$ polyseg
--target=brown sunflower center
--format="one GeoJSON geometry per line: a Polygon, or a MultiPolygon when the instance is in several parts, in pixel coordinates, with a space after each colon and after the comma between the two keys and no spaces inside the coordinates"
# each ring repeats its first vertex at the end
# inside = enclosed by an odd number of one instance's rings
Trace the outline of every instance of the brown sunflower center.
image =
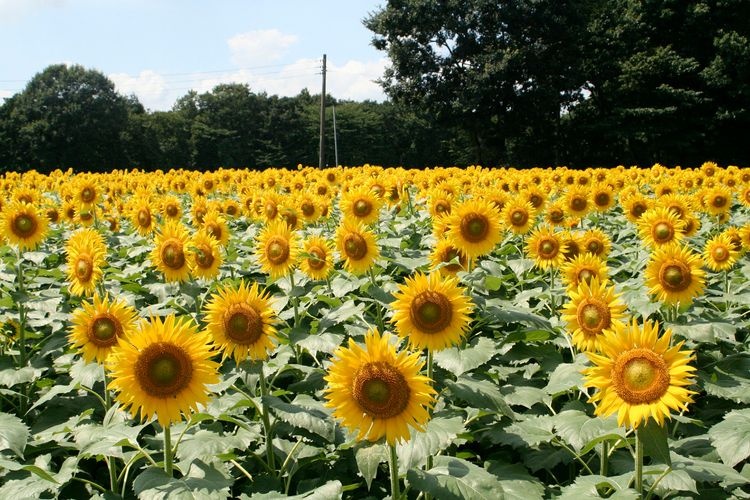
{"type": "Polygon", "coordinates": [[[95,192],[92,188],[88,187],[85,187],[81,192],[81,200],[85,202],[85,203],[89,203],[93,201],[95,197],[95,192]]]}
{"type": "Polygon", "coordinates": [[[642,348],[635,348],[621,354],[616,360],[612,368],[612,380],[615,391],[627,404],[647,404],[657,401],[666,393],[670,383],[669,371],[664,360],[650,349],[642,348]]]}
{"type": "Polygon", "coordinates": [[[717,195],[713,197],[712,201],[712,205],[716,208],[723,208],[727,203],[727,199],[725,196],[721,195],[717,195]]]}
{"type": "Polygon", "coordinates": [[[277,265],[283,264],[288,260],[290,253],[289,243],[285,238],[278,236],[273,236],[266,245],[266,254],[267,258],[272,264],[277,265]]]}
{"type": "Polygon", "coordinates": [[[690,268],[684,262],[673,262],[666,265],[662,266],[660,274],[660,282],[662,286],[668,290],[677,292],[682,291],[688,288],[692,281],[692,276],[690,268]]]}
{"type": "Polygon", "coordinates": [[[13,221],[12,229],[15,234],[20,237],[29,237],[35,233],[37,226],[37,220],[32,216],[25,213],[21,213],[16,216],[13,221]]]}
{"type": "Polygon", "coordinates": [[[564,215],[565,215],[563,211],[559,209],[552,209],[549,213],[549,220],[554,223],[561,223],[564,219],[564,215]]]}
{"type": "Polygon", "coordinates": [[[256,309],[246,304],[234,304],[226,312],[224,316],[224,326],[225,334],[237,344],[246,345],[250,345],[256,342],[261,336],[263,332],[263,322],[261,317],[256,309]]]}
{"type": "Polygon", "coordinates": [[[534,208],[539,208],[543,204],[544,200],[539,194],[534,193],[529,196],[528,200],[534,208]]]}
{"type": "Polygon", "coordinates": [[[75,264],[75,274],[78,280],[82,282],[88,282],[91,278],[93,274],[94,267],[93,260],[90,255],[84,253],[80,253],[77,257],[75,264]]]}
{"type": "Polygon", "coordinates": [[[203,269],[207,269],[211,267],[215,259],[213,255],[212,250],[208,245],[204,244],[200,244],[196,246],[195,255],[195,260],[197,265],[203,269]]]}
{"type": "Polygon", "coordinates": [[[608,306],[599,300],[589,299],[579,305],[577,311],[577,319],[582,330],[589,335],[597,335],[610,326],[611,322],[611,314],[608,306]]]}
{"type": "Polygon", "coordinates": [[[586,246],[586,250],[594,255],[598,255],[602,252],[604,248],[601,242],[596,239],[592,239],[587,242],[586,246]]]}
{"type": "Polygon", "coordinates": [[[180,392],[188,386],[192,378],[193,370],[193,364],[188,354],[182,347],[166,342],[158,342],[148,346],[139,354],[135,368],[135,376],[142,390],[152,397],[165,398],[176,398],[180,392]]]}
{"type": "Polygon", "coordinates": [[[529,216],[525,210],[521,209],[517,209],[512,212],[510,219],[512,225],[517,227],[521,227],[525,225],[528,220],[529,216]]]}
{"type": "Polygon", "coordinates": [[[90,339],[96,346],[103,347],[111,346],[117,343],[117,337],[122,334],[121,326],[117,320],[107,315],[103,315],[95,318],[91,326],[90,333],[90,339]]]}
{"type": "Polygon", "coordinates": [[[401,414],[408,405],[411,393],[408,383],[400,371],[386,362],[381,361],[364,364],[355,374],[352,386],[352,396],[358,404],[370,417],[383,419],[387,419],[401,414]]]}
{"type": "Polygon", "coordinates": [[[538,247],[539,249],[539,254],[542,258],[549,259],[554,258],[559,252],[560,247],[556,239],[550,238],[546,239],[542,240],[538,247]]]}
{"type": "Polygon", "coordinates": [[[314,246],[307,249],[310,256],[307,260],[309,267],[314,270],[318,270],[322,269],[325,265],[326,257],[326,252],[318,246],[314,246]]]}
{"type": "Polygon", "coordinates": [[[451,204],[444,200],[440,200],[436,202],[434,206],[435,212],[441,214],[446,213],[450,213],[451,206],[449,205],[451,204]]]}
{"type": "Polygon", "coordinates": [[[587,268],[582,268],[584,269],[579,270],[577,276],[577,283],[585,282],[590,283],[593,278],[598,275],[592,270],[587,268]]]}
{"type": "Polygon", "coordinates": [[[410,306],[410,318],[412,323],[422,332],[433,334],[441,331],[448,327],[451,323],[453,312],[452,304],[448,298],[444,294],[430,290],[425,290],[416,296],[413,300],[410,306]]]}
{"type": "Polygon", "coordinates": [[[171,218],[177,217],[179,214],[179,208],[174,204],[171,203],[166,206],[166,214],[171,218]]]}
{"type": "Polygon", "coordinates": [[[660,221],[653,226],[653,236],[655,241],[659,243],[663,243],[672,240],[674,234],[674,230],[671,224],[667,223],[669,222],[660,221]]]}
{"type": "Polygon", "coordinates": [[[647,209],[647,207],[645,203],[641,202],[637,202],[632,205],[630,212],[635,218],[639,218],[647,209]]]}
{"type": "Polygon", "coordinates": [[[367,242],[360,234],[354,233],[348,233],[344,240],[344,249],[348,258],[354,260],[360,260],[367,255],[367,242]]]}
{"type": "Polygon", "coordinates": [[[314,205],[310,202],[305,201],[301,205],[301,210],[303,214],[303,215],[308,217],[313,215],[315,211],[315,209],[314,205]]]}
{"type": "Polygon", "coordinates": [[[571,198],[570,207],[575,211],[579,212],[585,210],[587,206],[587,201],[585,198],[578,196],[571,198]]]}
{"type": "Polygon", "coordinates": [[[150,212],[146,209],[142,209],[138,211],[137,217],[138,223],[140,226],[145,228],[150,227],[152,218],[150,212]]]}
{"type": "Polygon", "coordinates": [[[221,241],[222,235],[222,230],[221,226],[217,223],[214,222],[210,222],[205,225],[206,231],[218,241],[221,241]]]}
{"type": "Polygon", "coordinates": [[[723,246],[716,246],[712,251],[712,257],[714,261],[719,262],[723,262],[729,259],[730,254],[727,248],[723,246]]]}
{"type": "Polygon", "coordinates": [[[489,221],[485,215],[474,212],[463,216],[460,223],[460,229],[462,237],[471,242],[479,242],[484,240],[488,235],[490,227],[489,221]]]}
{"type": "Polygon", "coordinates": [[[372,203],[365,199],[358,199],[353,205],[353,209],[355,214],[359,217],[365,217],[371,213],[373,209],[372,203]]]}
{"type": "Polygon", "coordinates": [[[449,263],[458,257],[458,263],[447,264],[444,268],[450,272],[458,272],[462,268],[465,263],[465,260],[462,255],[457,249],[452,247],[448,247],[443,254],[442,261],[448,263],[449,263]]]}
{"type": "Polygon", "coordinates": [[[50,221],[54,223],[58,221],[59,219],[59,214],[56,208],[48,208],[46,212],[47,217],[50,221]]]}
{"type": "Polygon", "coordinates": [[[173,239],[169,239],[163,246],[161,252],[161,257],[163,264],[172,269],[181,269],[185,264],[185,257],[182,244],[179,240],[173,239]]]}
{"type": "Polygon", "coordinates": [[[605,192],[601,192],[596,194],[594,201],[599,207],[605,207],[609,204],[611,199],[609,194],[605,192]]]}

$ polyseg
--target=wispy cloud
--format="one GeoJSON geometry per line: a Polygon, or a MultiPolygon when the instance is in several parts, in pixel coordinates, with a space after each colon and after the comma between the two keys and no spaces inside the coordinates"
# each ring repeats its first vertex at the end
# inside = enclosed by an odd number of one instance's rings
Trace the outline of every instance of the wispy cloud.
{"type": "Polygon", "coordinates": [[[246,66],[257,65],[276,61],[283,57],[289,47],[296,43],[299,38],[295,35],[283,33],[276,29],[250,31],[235,35],[227,40],[230,53],[231,61],[238,66],[246,66]]]}
{"type": "Polygon", "coordinates": [[[67,3],[67,0],[0,0],[0,24],[17,21],[25,16],[43,9],[64,7],[67,3]]]}

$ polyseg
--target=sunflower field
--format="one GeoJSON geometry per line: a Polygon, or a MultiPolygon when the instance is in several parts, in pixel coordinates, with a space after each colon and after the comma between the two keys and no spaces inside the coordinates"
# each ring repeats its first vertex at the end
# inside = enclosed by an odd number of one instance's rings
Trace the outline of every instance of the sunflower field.
{"type": "Polygon", "coordinates": [[[439,168],[412,170],[376,166],[250,170],[82,173],[7,173],[0,184],[0,498],[217,498],[529,499],[540,498],[749,498],[750,482],[750,170],[707,162],[698,168],[667,167],[598,169],[439,168]]]}

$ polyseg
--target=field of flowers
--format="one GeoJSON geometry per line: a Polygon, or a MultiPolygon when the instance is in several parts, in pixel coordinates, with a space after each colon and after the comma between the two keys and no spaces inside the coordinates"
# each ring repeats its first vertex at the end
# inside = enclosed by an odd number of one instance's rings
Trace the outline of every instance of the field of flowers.
{"type": "Polygon", "coordinates": [[[750,240],[750,170],[707,163],[698,168],[536,169],[441,168],[410,170],[375,167],[150,172],[6,174],[0,181],[0,498],[425,498],[750,498],[750,240]]]}

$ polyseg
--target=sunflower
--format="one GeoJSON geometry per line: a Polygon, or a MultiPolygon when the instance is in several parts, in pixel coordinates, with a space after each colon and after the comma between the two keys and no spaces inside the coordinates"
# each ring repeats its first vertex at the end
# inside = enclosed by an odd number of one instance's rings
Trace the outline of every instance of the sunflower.
{"type": "Polygon", "coordinates": [[[302,272],[314,280],[323,280],[328,277],[333,268],[333,262],[332,257],[333,251],[331,243],[326,239],[320,236],[309,236],[303,244],[302,257],[300,261],[300,268],[302,272]]]}
{"type": "Polygon", "coordinates": [[[265,292],[260,292],[257,283],[247,287],[243,279],[238,287],[226,286],[214,292],[205,309],[207,328],[214,342],[223,352],[223,359],[232,356],[237,363],[248,358],[252,360],[265,360],[272,349],[277,336],[274,326],[275,313],[270,304],[270,297],[265,292]]]}
{"type": "Polygon", "coordinates": [[[696,369],[688,363],[695,358],[691,351],[681,350],[683,342],[670,347],[672,332],[668,328],[660,338],[658,322],[646,321],[641,327],[634,318],[632,323],[616,327],[613,331],[605,332],[600,342],[601,354],[587,352],[587,356],[596,365],[585,370],[584,386],[598,389],[588,401],[595,404],[595,414],[604,418],[617,412],[618,425],[635,428],[653,418],[661,427],[665,418],[670,418],[670,410],[685,411],[692,400],[691,395],[696,393],[685,388],[693,383],[691,377],[696,369]]]}
{"type": "Polygon", "coordinates": [[[263,272],[267,273],[273,279],[288,275],[296,264],[298,255],[298,241],[296,233],[292,231],[284,220],[279,218],[268,222],[257,238],[256,254],[263,272]]]}
{"type": "Polygon", "coordinates": [[[76,192],[76,197],[78,204],[85,205],[94,204],[100,195],[93,177],[81,178],[78,182],[76,187],[74,188],[76,192]]]}
{"type": "Polygon", "coordinates": [[[730,238],[727,234],[723,233],[712,238],[706,242],[703,258],[708,268],[713,271],[722,271],[727,270],[734,266],[739,256],[739,252],[734,247],[730,238]]]}
{"type": "Polygon", "coordinates": [[[600,183],[594,186],[593,186],[591,198],[593,202],[593,207],[596,211],[605,212],[609,210],[614,204],[615,200],[612,186],[604,183],[600,183]]]}
{"type": "Polygon", "coordinates": [[[611,242],[606,233],[597,228],[593,228],[584,232],[581,238],[581,249],[585,252],[591,253],[594,255],[604,258],[608,255],[611,249],[611,242]]]}
{"type": "Polygon", "coordinates": [[[372,224],[378,220],[379,212],[382,205],[382,200],[373,193],[371,189],[365,187],[351,188],[348,192],[342,194],[340,202],[340,208],[344,218],[359,221],[366,225],[372,224]]]}
{"type": "Polygon", "coordinates": [[[380,255],[374,234],[364,227],[361,223],[344,220],[337,230],[336,241],[336,245],[346,268],[350,272],[357,275],[367,272],[380,255]]]}
{"type": "Polygon", "coordinates": [[[13,201],[4,207],[0,217],[0,233],[8,243],[15,245],[21,250],[32,250],[36,249],[46,236],[48,229],[48,219],[36,206],[20,201],[13,201]]]}
{"type": "Polygon", "coordinates": [[[453,195],[441,189],[437,188],[431,191],[428,195],[429,201],[430,213],[433,218],[449,214],[451,212],[453,200],[453,195]]]}
{"type": "Polygon", "coordinates": [[[108,295],[101,299],[99,295],[95,294],[92,302],[84,301],[81,306],[72,313],[72,325],[67,339],[74,348],[80,349],[85,362],[95,361],[101,364],[105,362],[112,348],[118,343],[118,339],[128,337],[135,330],[137,312],[120,299],[110,301],[108,295]]]}
{"type": "Polygon", "coordinates": [[[732,205],[732,192],[727,188],[723,186],[716,186],[705,190],[703,198],[705,206],[708,213],[715,216],[720,216],[728,213],[732,205]]]}
{"type": "Polygon", "coordinates": [[[555,233],[549,226],[541,226],[536,229],[529,235],[526,245],[526,250],[529,257],[535,261],[536,266],[544,270],[551,268],[558,268],[563,263],[564,259],[565,246],[561,239],[559,233],[555,233]]]}
{"type": "Polygon", "coordinates": [[[216,278],[219,274],[220,267],[223,261],[221,250],[218,241],[204,229],[199,229],[190,239],[188,246],[190,250],[188,254],[188,264],[191,274],[197,278],[201,278],[210,280],[216,278]]]}
{"type": "Polygon", "coordinates": [[[461,343],[467,331],[473,306],[471,299],[459,285],[456,278],[441,276],[438,272],[425,275],[419,272],[413,277],[407,278],[394,295],[394,300],[391,304],[393,311],[392,321],[399,336],[408,340],[410,345],[417,349],[441,350],[461,343]]]}
{"type": "Polygon", "coordinates": [[[167,427],[172,423],[181,421],[182,416],[198,410],[200,405],[206,405],[209,397],[207,385],[219,383],[218,364],[211,360],[213,353],[210,346],[210,339],[206,333],[199,333],[191,320],[175,318],[171,313],[162,320],[158,316],[142,322],[136,332],[125,339],[120,339],[107,360],[111,381],[107,387],[117,391],[116,400],[134,415],[139,414],[142,422],[156,414],[160,426],[167,427]]]}
{"type": "Polygon", "coordinates": [[[672,244],[683,240],[685,223],[675,212],[666,207],[661,206],[657,206],[646,211],[641,217],[638,223],[638,229],[642,240],[649,246],[655,247],[672,244]]]}
{"type": "Polygon", "coordinates": [[[599,257],[590,253],[579,254],[563,264],[561,268],[561,279],[569,288],[576,289],[582,281],[590,284],[592,279],[596,278],[601,282],[607,281],[608,277],[608,268],[605,262],[599,257]]]}
{"type": "Polygon", "coordinates": [[[106,254],[107,248],[103,237],[94,228],[84,228],[73,233],[66,243],[67,278],[71,294],[79,296],[89,296],[93,294],[97,284],[102,278],[102,268],[106,263],[106,254]]]}
{"type": "Polygon", "coordinates": [[[703,264],[702,260],[699,256],[694,254],[686,247],[674,245],[661,247],[654,251],[645,272],[646,283],[649,288],[649,293],[656,296],[662,302],[672,304],[676,303],[684,305],[690,304],[694,298],[703,292],[705,273],[701,268],[703,264]]]}
{"type": "Polygon", "coordinates": [[[652,201],[647,197],[638,191],[637,193],[630,196],[620,201],[625,216],[631,223],[637,223],[642,216],[652,205],[652,201]]]}
{"type": "Polygon", "coordinates": [[[340,346],[334,353],[334,357],[325,377],[328,386],[325,391],[326,406],[333,409],[333,415],[342,421],[343,426],[358,432],[357,440],[377,441],[384,437],[391,446],[398,441],[407,441],[410,437],[409,426],[421,431],[430,418],[429,409],[434,406],[436,392],[432,387],[432,380],[420,374],[423,364],[417,352],[397,351],[391,341],[392,335],[386,333],[382,335],[375,330],[370,330],[365,336],[365,349],[358,345],[350,337],[348,347],[340,346]]]}
{"type": "Polygon", "coordinates": [[[321,212],[319,208],[319,201],[314,195],[304,194],[298,199],[297,206],[304,220],[308,222],[313,222],[321,216],[321,212]]]}
{"type": "Polygon", "coordinates": [[[163,273],[164,277],[167,282],[172,282],[176,281],[181,282],[189,278],[190,270],[188,262],[189,252],[188,245],[190,238],[187,228],[182,223],[169,220],[167,220],[155,237],[155,246],[150,255],[152,263],[159,271],[163,273]]]}
{"type": "Polygon", "coordinates": [[[210,210],[203,218],[202,228],[206,230],[211,236],[215,238],[221,247],[226,247],[230,237],[230,232],[224,217],[214,210],[210,210]]]}
{"type": "Polygon", "coordinates": [[[506,228],[516,234],[526,234],[530,229],[534,223],[534,219],[536,214],[531,204],[519,197],[515,197],[510,199],[505,205],[501,213],[500,217],[506,228]]]}
{"type": "Polygon", "coordinates": [[[166,195],[162,197],[160,202],[161,212],[165,220],[167,219],[178,220],[182,217],[183,211],[182,205],[179,198],[173,195],[166,195]]]}
{"type": "Polygon", "coordinates": [[[566,191],[564,197],[568,213],[576,217],[583,217],[590,211],[592,203],[590,202],[589,188],[581,186],[571,186],[566,191]]]}
{"type": "Polygon", "coordinates": [[[567,329],[572,335],[573,344],[581,351],[598,351],[600,347],[601,335],[605,332],[622,325],[621,320],[624,316],[626,306],[615,292],[614,286],[609,286],[604,282],[600,282],[598,278],[594,277],[589,281],[584,280],[579,283],[578,287],[569,289],[570,300],[563,307],[562,319],[567,322],[567,329]]]}
{"type": "Polygon", "coordinates": [[[501,239],[501,228],[499,215],[491,202],[485,200],[471,199],[466,200],[455,206],[447,218],[447,231],[445,235],[453,245],[464,253],[469,260],[490,253],[501,239]]]}
{"type": "Polygon", "coordinates": [[[750,251],[750,223],[747,223],[742,227],[738,230],[740,238],[741,244],[739,251],[741,251],[743,254],[750,251]]]}
{"type": "Polygon", "coordinates": [[[156,221],[153,215],[149,200],[145,198],[137,197],[131,204],[130,213],[132,222],[138,233],[143,237],[150,235],[154,230],[156,221]]]}
{"type": "Polygon", "coordinates": [[[445,239],[440,239],[435,246],[429,257],[430,261],[430,266],[432,270],[436,270],[441,274],[445,276],[455,276],[459,271],[467,269],[468,264],[468,260],[464,254],[459,249],[455,248],[449,240],[445,239]]]}
{"type": "Polygon", "coordinates": [[[547,224],[554,227],[562,227],[566,225],[567,215],[565,210],[565,206],[562,200],[558,199],[553,201],[546,206],[544,212],[544,219],[547,224]]]}
{"type": "Polygon", "coordinates": [[[93,225],[96,220],[100,218],[99,212],[100,212],[97,206],[92,204],[81,204],[76,207],[74,221],[81,226],[85,227],[89,227],[93,225]]]}
{"type": "Polygon", "coordinates": [[[582,234],[576,231],[568,231],[563,233],[562,240],[565,247],[564,255],[566,260],[570,261],[582,253],[586,253],[583,247],[582,234]]]}

